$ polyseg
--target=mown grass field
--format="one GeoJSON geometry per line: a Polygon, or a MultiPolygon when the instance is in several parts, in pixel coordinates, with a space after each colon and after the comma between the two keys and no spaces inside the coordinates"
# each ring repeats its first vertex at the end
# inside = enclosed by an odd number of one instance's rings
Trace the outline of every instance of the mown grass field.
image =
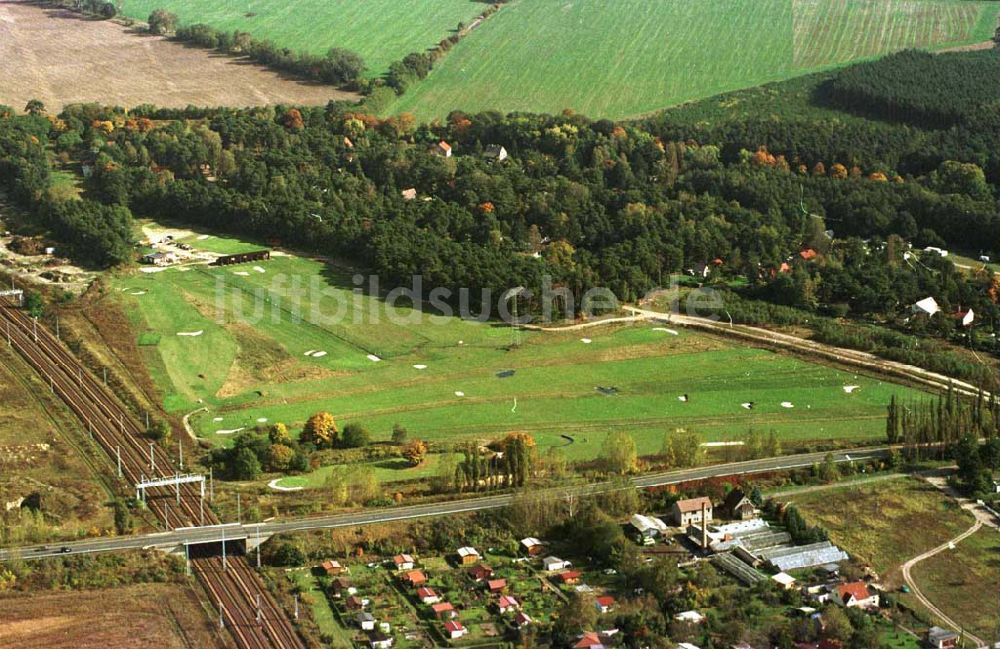
{"type": "MultiPolygon", "coordinates": [[[[354,421],[368,426],[375,440],[388,440],[395,422],[407,427],[411,437],[439,442],[496,437],[516,429],[533,432],[541,448],[561,446],[572,460],[595,457],[607,432],[622,428],[634,434],[642,454],[659,452],[664,435],[681,427],[701,433],[706,442],[736,439],[752,428],[762,432],[774,430],[787,440],[849,439],[876,440],[884,434],[884,407],[893,392],[906,399],[915,396],[907,388],[762,350],[747,348],[686,331],[674,336],[649,325],[600,327],[572,332],[520,332],[520,346],[511,348],[512,332],[508,327],[429,315],[406,307],[391,309],[382,298],[352,295],[352,270],[321,260],[281,254],[266,262],[220,268],[193,266],[115,278],[115,294],[131,315],[150,371],[163,392],[167,409],[179,413],[208,408],[191,419],[200,436],[224,445],[234,431],[280,420],[296,430],[314,411],[331,411],[341,425],[354,421]],[[843,388],[847,384],[861,387],[849,395],[843,388]],[[256,310],[249,298],[260,295],[256,310]],[[607,395],[597,388],[615,388],[607,395]]],[[[387,476],[435,470],[429,465],[413,471],[381,466],[387,476]]],[[[211,244],[223,252],[229,240],[217,237],[211,244]]]]}
{"type": "Polygon", "coordinates": [[[153,10],[162,8],[176,13],[181,24],[204,23],[220,29],[245,31],[260,39],[270,39],[279,46],[315,54],[323,54],[334,46],[349,49],[361,54],[372,77],[386,72],[390,63],[414,51],[423,51],[450,35],[460,21],[467,23],[482,11],[486,5],[474,0],[435,0],[431,2],[416,0],[298,0],[294,2],[275,2],[271,0],[220,1],[196,0],[124,0],[124,14],[144,22],[153,10]]]}
{"type": "Polygon", "coordinates": [[[998,11],[996,3],[953,0],[714,0],[710,2],[680,2],[676,0],[567,0],[560,2],[515,0],[458,44],[427,78],[390,107],[389,112],[411,112],[424,119],[445,116],[451,109],[554,112],[569,108],[595,117],[622,118],[736,89],[748,87],[910,47],[935,48],[985,41],[992,37],[998,11]]]}

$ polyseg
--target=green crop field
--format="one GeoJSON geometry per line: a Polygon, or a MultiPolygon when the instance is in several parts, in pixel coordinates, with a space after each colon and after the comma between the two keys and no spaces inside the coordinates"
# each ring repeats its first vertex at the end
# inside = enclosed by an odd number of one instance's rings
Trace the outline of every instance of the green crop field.
{"type": "Polygon", "coordinates": [[[467,23],[482,11],[486,5],[474,0],[435,0],[431,3],[415,0],[300,0],[293,2],[277,2],[273,0],[220,1],[194,0],[124,0],[123,9],[126,16],[145,21],[153,10],[162,8],[176,13],[181,24],[204,23],[220,29],[245,31],[260,39],[270,39],[280,46],[321,55],[334,46],[353,50],[364,58],[370,75],[377,76],[385,72],[390,63],[414,51],[423,51],[450,35],[460,21],[467,23]]]}
{"type": "MultiPolygon", "coordinates": [[[[276,253],[270,261],[228,267],[188,266],[115,278],[116,294],[134,316],[141,349],[170,410],[179,413],[208,408],[191,419],[201,437],[223,445],[235,431],[281,420],[296,430],[311,413],[326,409],[341,423],[358,422],[368,426],[376,440],[388,439],[395,422],[408,428],[412,438],[440,441],[493,438],[515,429],[533,432],[542,448],[561,445],[570,459],[593,458],[608,431],[621,428],[635,434],[641,453],[659,452],[664,435],[680,427],[699,432],[707,442],[733,440],[751,429],[776,431],[789,440],[847,439],[876,440],[884,433],[884,408],[893,392],[906,399],[916,394],[893,384],[682,330],[678,336],[649,325],[597,327],[574,332],[520,332],[520,346],[511,348],[513,332],[506,326],[429,315],[404,306],[391,308],[380,298],[351,294],[353,270],[310,258],[276,253]]],[[[211,244],[218,250],[247,245],[216,237],[211,244]]],[[[385,476],[412,473],[389,465],[380,468],[385,476]]]]}
{"type": "Polygon", "coordinates": [[[567,0],[563,1],[515,0],[458,44],[428,77],[390,107],[389,112],[412,112],[420,118],[444,117],[451,110],[477,111],[486,109],[558,112],[567,107],[595,118],[632,116],[722,92],[747,87],[910,47],[932,48],[986,41],[992,37],[998,11],[997,3],[960,0],[716,0],[696,2],[673,0],[567,0]]]}

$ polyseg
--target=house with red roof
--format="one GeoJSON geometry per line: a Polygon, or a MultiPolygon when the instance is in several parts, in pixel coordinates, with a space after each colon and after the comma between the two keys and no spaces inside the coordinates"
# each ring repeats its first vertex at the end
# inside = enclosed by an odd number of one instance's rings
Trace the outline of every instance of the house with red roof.
{"type": "Polygon", "coordinates": [[[600,636],[594,632],[585,632],[573,646],[573,649],[604,649],[604,644],[600,636]]]}
{"type": "Polygon", "coordinates": [[[839,584],[836,588],[837,598],[840,603],[846,607],[851,608],[856,608],[873,609],[878,607],[879,603],[879,595],[871,593],[866,583],[858,581],[854,582],[839,584]]]}
{"type": "Polygon", "coordinates": [[[404,582],[408,583],[412,586],[421,586],[427,582],[427,576],[420,570],[412,570],[404,573],[401,578],[404,582]]]}
{"type": "Polygon", "coordinates": [[[600,614],[606,614],[611,612],[616,602],[614,597],[610,596],[602,596],[595,599],[595,606],[600,614]]]}
{"type": "Polygon", "coordinates": [[[423,604],[430,605],[435,604],[441,601],[440,597],[432,588],[426,587],[422,587],[417,590],[417,596],[423,604]]]}
{"type": "Polygon", "coordinates": [[[510,611],[519,610],[520,606],[519,602],[513,596],[503,595],[498,599],[497,606],[500,614],[504,614],[510,611]]]}
{"type": "Polygon", "coordinates": [[[534,622],[533,618],[528,615],[522,611],[519,611],[514,617],[512,622],[515,628],[521,628],[525,626],[534,622]]]}
{"type": "Polygon", "coordinates": [[[410,554],[399,554],[394,557],[393,561],[397,570],[412,570],[415,565],[415,560],[410,554]]]}
{"type": "Polygon", "coordinates": [[[453,640],[462,638],[464,636],[468,633],[468,629],[457,620],[452,620],[445,622],[444,627],[446,636],[453,640]]]}
{"type": "Polygon", "coordinates": [[[819,255],[814,249],[808,248],[800,251],[799,255],[803,260],[808,261],[815,259],[819,255]]]}
{"type": "Polygon", "coordinates": [[[566,585],[572,585],[577,584],[580,582],[582,575],[579,571],[569,570],[557,574],[556,577],[560,582],[566,585]]]}
{"type": "Polygon", "coordinates": [[[432,150],[436,154],[449,159],[452,155],[452,148],[450,144],[443,140],[436,144],[432,150]]]}
{"type": "Polygon", "coordinates": [[[507,585],[506,579],[487,580],[487,588],[490,592],[495,594],[501,592],[506,589],[507,585]]]}
{"type": "Polygon", "coordinates": [[[321,563],[320,567],[322,568],[327,575],[335,576],[345,572],[345,568],[336,560],[328,560],[321,563]]]}
{"type": "Polygon", "coordinates": [[[456,612],[453,606],[450,602],[440,602],[432,605],[431,607],[432,611],[438,619],[452,619],[456,616],[456,612]]]}
{"type": "Polygon", "coordinates": [[[491,578],[493,574],[493,570],[489,566],[482,564],[478,564],[469,569],[468,573],[473,580],[478,583],[485,581],[491,578]]]}

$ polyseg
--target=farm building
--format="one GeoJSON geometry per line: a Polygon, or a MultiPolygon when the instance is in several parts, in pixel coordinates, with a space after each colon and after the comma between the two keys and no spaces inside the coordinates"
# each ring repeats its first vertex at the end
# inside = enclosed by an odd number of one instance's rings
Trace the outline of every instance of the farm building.
{"type": "Polygon", "coordinates": [[[142,256],[142,263],[157,266],[168,266],[176,262],[176,256],[172,253],[155,252],[142,256]]]}
{"type": "Polygon", "coordinates": [[[932,626],[927,632],[924,643],[927,649],[956,649],[959,639],[959,634],[952,631],[935,626],[932,626]]]}
{"type": "Polygon", "coordinates": [[[485,159],[500,162],[502,162],[508,158],[508,152],[503,146],[496,144],[490,144],[485,149],[483,155],[485,159]]]}
{"type": "Polygon", "coordinates": [[[657,518],[646,516],[639,514],[634,514],[630,519],[629,524],[636,532],[637,537],[640,543],[646,545],[655,543],[655,538],[667,530],[667,525],[657,518]]]}
{"type": "Polygon", "coordinates": [[[723,502],[722,509],[724,515],[735,520],[749,520],[753,518],[756,513],[756,508],[754,504],[746,495],[742,490],[737,488],[731,491],[723,502]]]}
{"type": "Polygon", "coordinates": [[[466,546],[467,547],[462,547],[457,550],[457,554],[460,565],[470,565],[479,561],[481,557],[477,550],[474,548],[466,546]]]}
{"type": "Polygon", "coordinates": [[[270,259],[270,250],[262,250],[245,253],[242,253],[220,256],[212,263],[217,266],[224,266],[261,261],[265,261],[270,259]]]}
{"type": "Polygon", "coordinates": [[[537,538],[531,537],[520,540],[520,547],[525,551],[528,556],[536,556],[544,549],[544,545],[537,538]]]}
{"type": "Polygon", "coordinates": [[[543,559],[542,562],[543,569],[548,572],[563,570],[573,565],[568,561],[566,561],[554,556],[550,556],[543,559]]]}
{"type": "Polygon", "coordinates": [[[676,501],[672,507],[671,516],[674,524],[679,527],[686,527],[693,524],[700,524],[703,522],[711,522],[713,514],[713,506],[711,500],[707,497],[701,497],[697,498],[676,501]]]}
{"type": "Polygon", "coordinates": [[[838,563],[849,558],[847,554],[828,540],[810,545],[791,547],[778,547],[767,549],[753,553],[756,558],[782,572],[824,565],[830,563],[838,563]]]}

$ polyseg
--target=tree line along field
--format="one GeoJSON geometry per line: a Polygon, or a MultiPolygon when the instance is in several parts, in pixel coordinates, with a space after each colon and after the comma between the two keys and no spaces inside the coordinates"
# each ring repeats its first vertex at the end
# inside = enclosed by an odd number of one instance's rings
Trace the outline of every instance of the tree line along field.
{"type": "Polygon", "coordinates": [[[714,0],[710,2],[680,2],[673,0],[624,0],[612,3],[589,0],[554,2],[514,1],[455,46],[430,75],[391,106],[387,112],[411,112],[421,119],[439,118],[456,109],[472,112],[481,110],[555,112],[568,108],[595,117],[622,118],[744,87],[748,87],[905,48],[937,48],[990,40],[996,26],[997,4],[959,0],[714,0]]]}
{"type": "MultiPolygon", "coordinates": [[[[235,430],[281,421],[297,430],[314,411],[330,411],[342,426],[353,421],[369,427],[375,440],[387,440],[395,423],[405,425],[412,437],[440,443],[493,438],[517,429],[534,433],[540,447],[562,446],[571,459],[593,459],[608,431],[622,428],[635,436],[641,453],[658,453],[665,434],[680,428],[697,431],[708,441],[735,440],[750,430],[775,431],[787,440],[878,439],[883,435],[885,406],[893,393],[905,400],[919,396],[909,389],[762,350],[745,348],[683,330],[676,336],[650,325],[600,327],[571,332],[519,332],[519,347],[509,327],[434,316],[407,308],[396,309],[403,321],[391,322],[381,298],[352,296],[351,271],[320,260],[281,253],[267,262],[226,267],[191,266],[116,277],[113,292],[131,314],[146,362],[172,413],[208,409],[191,420],[199,435],[215,444],[225,444],[235,430]],[[256,293],[266,298],[256,313],[246,300],[241,308],[252,318],[246,323],[235,316],[234,305],[256,293]],[[316,281],[324,296],[311,299],[309,289],[293,308],[294,277],[305,287],[316,281]],[[314,309],[329,315],[342,308],[340,321],[316,324],[308,320],[314,309]],[[861,387],[851,394],[843,389],[851,384],[861,387]]],[[[224,250],[227,239],[215,238],[190,242],[224,250]]]]}
{"type": "Polygon", "coordinates": [[[378,76],[386,71],[390,63],[412,52],[425,50],[448,36],[460,22],[468,22],[481,12],[485,5],[474,0],[435,0],[431,2],[416,0],[301,0],[294,2],[279,2],[260,0],[209,2],[205,0],[123,0],[124,14],[145,21],[153,10],[162,8],[176,13],[181,24],[204,23],[219,29],[245,31],[260,39],[270,39],[279,46],[315,54],[324,54],[332,47],[345,48],[359,53],[366,62],[369,76],[378,76]]]}

